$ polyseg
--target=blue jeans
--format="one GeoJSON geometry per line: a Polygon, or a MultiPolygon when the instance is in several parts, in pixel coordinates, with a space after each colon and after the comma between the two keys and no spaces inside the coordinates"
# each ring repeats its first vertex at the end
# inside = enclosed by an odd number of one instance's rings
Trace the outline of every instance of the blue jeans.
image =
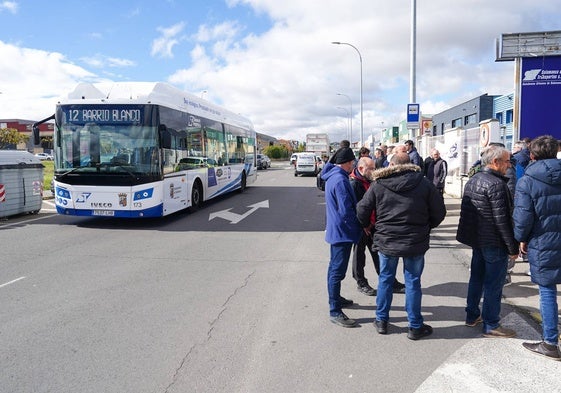
{"type": "Polygon", "coordinates": [[[342,243],[332,244],[330,247],[330,260],[327,277],[327,283],[329,298],[330,312],[330,316],[339,316],[342,312],[340,297],[341,282],[345,277],[346,272],[353,244],[350,242],[344,242],[342,243]]]}
{"type": "Polygon", "coordinates": [[[508,255],[506,250],[493,247],[486,247],[484,248],[474,248],[472,252],[470,281],[468,285],[467,304],[465,310],[467,314],[466,318],[466,322],[471,322],[481,316],[483,320],[483,331],[488,332],[499,327],[502,292],[508,264],[508,255]],[[479,305],[483,295],[483,302],[482,311],[480,311],[479,305]]]}
{"type": "MultiPolygon", "coordinates": [[[[422,296],[421,283],[421,275],[423,271],[425,262],[423,254],[412,257],[403,257],[404,267],[405,289],[405,307],[409,323],[409,327],[417,329],[423,325],[423,318],[421,314],[421,300],[422,296]]],[[[378,288],[376,301],[377,305],[376,316],[376,320],[388,321],[391,305],[393,298],[393,288],[399,257],[386,255],[378,251],[380,262],[380,270],[378,288]]]]}
{"type": "Polygon", "coordinates": [[[547,286],[539,285],[540,303],[540,310],[542,319],[543,339],[547,344],[558,345],[558,315],[557,292],[557,288],[555,284],[547,286]]]}

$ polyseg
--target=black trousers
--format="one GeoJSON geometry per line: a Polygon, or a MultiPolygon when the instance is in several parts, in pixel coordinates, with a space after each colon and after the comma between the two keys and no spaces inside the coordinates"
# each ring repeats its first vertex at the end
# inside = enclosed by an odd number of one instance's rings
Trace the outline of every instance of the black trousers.
{"type": "Polygon", "coordinates": [[[366,250],[368,250],[372,258],[377,275],[380,271],[380,266],[378,253],[372,250],[372,245],[373,243],[372,236],[368,236],[363,230],[362,236],[358,243],[353,245],[352,270],[353,277],[356,281],[358,286],[363,286],[368,284],[368,280],[365,278],[364,271],[366,263],[366,250]]]}

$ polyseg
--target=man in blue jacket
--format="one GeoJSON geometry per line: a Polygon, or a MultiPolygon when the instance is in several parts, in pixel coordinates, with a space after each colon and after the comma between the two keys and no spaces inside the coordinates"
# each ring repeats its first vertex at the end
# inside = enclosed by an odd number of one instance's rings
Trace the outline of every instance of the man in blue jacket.
{"type": "Polygon", "coordinates": [[[332,323],[344,327],[357,327],[356,321],[348,318],[342,311],[342,307],[351,305],[353,301],[345,299],[340,296],[341,282],[345,277],[353,244],[357,243],[361,237],[362,229],[356,217],[356,205],[357,201],[349,180],[349,175],[353,168],[355,156],[351,148],[340,148],[333,158],[334,163],[326,166],[326,170],[321,177],[326,181],[325,188],[326,214],[326,242],[330,244],[330,261],[328,269],[327,281],[330,310],[330,319],[332,323]]]}
{"type": "Polygon", "coordinates": [[[529,163],[524,174],[517,183],[514,204],[514,234],[516,239],[521,242],[520,249],[523,254],[527,254],[531,272],[531,281],[539,285],[540,303],[540,310],[542,319],[543,341],[536,343],[525,342],[522,344],[526,349],[554,360],[561,360],[561,354],[558,347],[558,321],[557,284],[561,283],[561,160],[557,159],[558,141],[550,135],[537,137],[530,143],[530,158],[536,162],[529,163]]]}

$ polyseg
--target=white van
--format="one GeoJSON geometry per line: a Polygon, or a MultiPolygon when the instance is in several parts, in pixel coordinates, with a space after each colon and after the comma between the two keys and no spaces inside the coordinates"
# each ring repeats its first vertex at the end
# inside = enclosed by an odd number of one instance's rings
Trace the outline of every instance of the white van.
{"type": "Polygon", "coordinates": [[[296,176],[306,174],[308,174],[316,176],[319,172],[321,170],[315,155],[314,153],[309,153],[303,152],[305,153],[297,153],[297,156],[295,164],[295,170],[294,175],[296,176]]]}

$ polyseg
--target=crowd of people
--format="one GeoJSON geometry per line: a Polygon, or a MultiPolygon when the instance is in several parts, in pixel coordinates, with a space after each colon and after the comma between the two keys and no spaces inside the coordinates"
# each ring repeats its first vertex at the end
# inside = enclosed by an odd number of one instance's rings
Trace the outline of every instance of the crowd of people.
{"type": "MultiPolygon", "coordinates": [[[[444,200],[447,164],[436,148],[424,161],[419,154],[412,139],[393,147],[379,146],[371,157],[369,149],[362,148],[357,159],[348,141],[344,141],[323,169],[321,177],[325,182],[326,220],[326,240],[330,245],[330,259],[327,278],[331,322],[341,327],[354,327],[359,325],[342,311],[354,302],[341,296],[341,287],[352,253],[352,273],[360,293],[376,297],[375,329],[380,334],[388,334],[393,293],[405,293],[405,305],[409,327],[407,337],[414,341],[432,334],[432,327],[425,323],[421,311],[422,286],[421,279],[429,244],[431,230],[439,225],[447,215],[444,200]],[[365,275],[366,251],[371,256],[378,279],[378,289],[373,289],[365,275]],[[403,261],[404,285],[395,278],[400,257],[403,261]]],[[[499,143],[492,143],[482,150],[480,160],[474,164],[464,188],[456,240],[472,248],[470,274],[466,296],[465,325],[471,327],[481,326],[484,337],[503,338],[515,337],[516,332],[500,324],[501,299],[505,280],[516,259],[522,256],[529,262],[531,279],[539,288],[543,335],[540,342],[524,342],[523,346],[530,351],[554,360],[561,360],[558,325],[557,284],[561,283],[561,142],[547,134],[534,139],[515,142],[512,153],[499,143]]]]}

